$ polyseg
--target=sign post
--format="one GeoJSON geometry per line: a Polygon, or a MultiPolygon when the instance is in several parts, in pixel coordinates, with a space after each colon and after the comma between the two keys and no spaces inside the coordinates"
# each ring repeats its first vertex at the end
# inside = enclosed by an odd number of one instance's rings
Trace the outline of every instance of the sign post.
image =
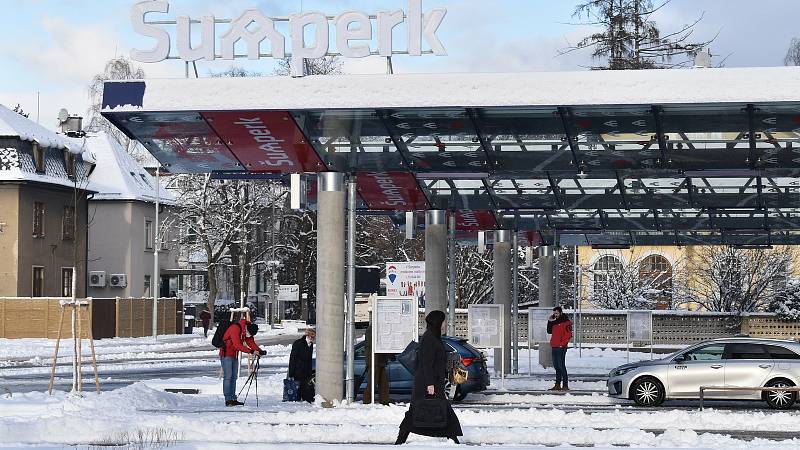
{"type": "Polygon", "coordinates": [[[651,359],[653,358],[653,339],[652,326],[653,322],[652,317],[652,311],[648,310],[629,310],[627,313],[627,341],[628,361],[630,361],[630,348],[632,343],[639,343],[648,342],[650,347],[651,359]]]}
{"type": "Polygon", "coordinates": [[[386,297],[412,297],[416,299],[419,307],[422,307],[425,291],[425,261],[412,261],[408,262],[386,262],[386,297]]]}
{"type": "Polygon", "coordinates": [[[419,318],[417,300],[412,297],[393,297],[389,296],[383,297],[376,296],[373,301],[372,314],[371,320],[372,324],[370,364],[370,393],[373,404],[375,399],[375,354],[391,353],[395,354],[403,352],[408,343],[419,339],[419,318]]]}
{"type": "Polygon", "coordinates": [[[538,308],[528,308],[528,356],[529,370],[528,374],[532,375],[531,356],[532,343],[540,344],[550,342],[547,333],[547,326],[548,320],[552,312],[551,308],[538,308]]]}
{"type": "Polygon", "coordinates": [[[478,348],[489,349],[501,348],[501,377],[502,389],[505,389],[505,349],[503,345],[504,327],[504,305],[500,304],[470,304],[468,307],[468,339],[471,344],[478,348]]]}

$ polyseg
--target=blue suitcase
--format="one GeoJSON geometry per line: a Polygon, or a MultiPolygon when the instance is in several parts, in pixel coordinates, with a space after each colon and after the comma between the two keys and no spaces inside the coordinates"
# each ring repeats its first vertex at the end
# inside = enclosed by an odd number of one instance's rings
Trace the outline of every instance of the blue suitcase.
{"type": "Polygon", "coordinates": [[[300,391],[300,384],[297,380],[291,379],[284,379],[283,402],[298,402],[301,400],[300,391]]]}

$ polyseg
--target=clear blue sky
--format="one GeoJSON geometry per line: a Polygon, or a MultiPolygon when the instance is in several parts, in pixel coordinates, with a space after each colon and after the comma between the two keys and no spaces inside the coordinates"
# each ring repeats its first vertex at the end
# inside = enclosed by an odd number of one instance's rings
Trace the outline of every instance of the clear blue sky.
{"type": "MultiPolygon", "coordinates": [[[[135,35],[130,27],[130,0],[0,0],[0,24],[4,37],[0,45],[0,103],[10,107],[19,102],[35,118],[37,90],[41,95],[41,123],[51,128],[58,109],[63,106],[75,113],[84,113],[87,107],[86,87],[94,74],[101,72],[105,61],[116,55],[128,55],[131,48],[149,46],[151,41],[135,35]]],[[[590,28],[575,25],[571,14],[577,0],[423,0],[423,9],[439,6],[449,9],[440,33],[449,57],[395,58],[395,72],[542,71],[583,70],[592,60],[585,51],[558,57],[558,52],[589,32],[590,28]]],[[[705,17],[697,30],[697,39],[701,40],[720,33],[710,50],[729,67],[781,65],[791,37],[800,35],[800,0],[674,0],[657,14],[656,19],[665,31],[674,30],[705,13],[705,17]]],[[[300,0],[171,0],[169,18],[181,15],[200,16],[211,13],[220,18],[234,18],[247,8],[257,7],[269,15],[286,15],[300,10],[300,0]]],[[[319,10],[332,15],[352,8],[372,13],[386,9],[407,9],[407,0],[303,0],[303,10],[319,10]]],[[[150,77],[179,77],[183,75],[182,62],[165,62],[142,66],[150,77]]],[[[345,67],[346,72],[382,72],[386,64],[379,58],[349,61],[345,67]]],[[[201,76],[231,65],[226,63],[198,63],[201,76]]],[[[244,63],[253,70],[272,72],[272,62],[244,63]]]]}

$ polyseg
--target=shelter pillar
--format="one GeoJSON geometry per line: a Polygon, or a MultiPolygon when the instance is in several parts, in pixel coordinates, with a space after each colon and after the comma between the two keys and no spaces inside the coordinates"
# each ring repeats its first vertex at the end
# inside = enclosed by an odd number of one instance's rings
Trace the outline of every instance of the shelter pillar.
{"type": "Polygon", "coordinates": [[[346,199],[342,173],[332,172],[318,173],[317,253],[317,321],[317,337],[316,392],[328,402],[342,400],[343,392],[344,331],[345,291],[345,223],[346,199]]]}
{"type": "Polygon", "coordinates": [[[511,258],[512,232],[508,230],[498,230],[494,232],[493,259],[493,287],[494,303],[504,305],[503,324],[503,350],[495,349],[495,370],[499,372],[503,368],[506,375],[512,372],[511,359],[511,308],[512,304],[511,279],[511,258]],[[505,361],[501,366],[500,361],[505,361]]]}
{"type": "Polygon", "coordinates": [[[426,215],[425,240],[425,307],[426,313],[434,310],[447,311],[447,227],[445,210],[427,210],[426,215]]]}
{"type": "MultiPolygon", "coordinates": [[[[539,306],[552,308],[554,305],[555,258],[556,247],[552,246],[540,246],[538,257],[539,272],[538,276],[539,280],[539,306]]],[[[553,366],[552,361],[551,347],[548,343],[539,343],[539,364],[546,368],[553,366]]]]}

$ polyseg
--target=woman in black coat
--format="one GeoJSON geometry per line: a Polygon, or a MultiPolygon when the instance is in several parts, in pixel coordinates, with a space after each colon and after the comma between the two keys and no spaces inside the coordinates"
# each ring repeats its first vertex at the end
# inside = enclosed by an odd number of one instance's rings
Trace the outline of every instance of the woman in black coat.
{"type": "Polygon", "coordinates": [[[440,428],[419,427],[414,426],[413,411],[416,403],[428,397],[445,398],[445,384],[447,377],[447,354],[441,338],[442,329],[445,321],[445,313],[437,310],[429,313],[426,317],[427,328],[420,341],[419,347],[418,366],[414,376],[411,405],[401,425],[396,445],[405,443],[410,433],[436,437],[445,437],[452,439],[455,443],[459,443],[458,437],[463,435],[459,421],[452,408],[448,404],[448,419],[446,427],[440,428]]]}

